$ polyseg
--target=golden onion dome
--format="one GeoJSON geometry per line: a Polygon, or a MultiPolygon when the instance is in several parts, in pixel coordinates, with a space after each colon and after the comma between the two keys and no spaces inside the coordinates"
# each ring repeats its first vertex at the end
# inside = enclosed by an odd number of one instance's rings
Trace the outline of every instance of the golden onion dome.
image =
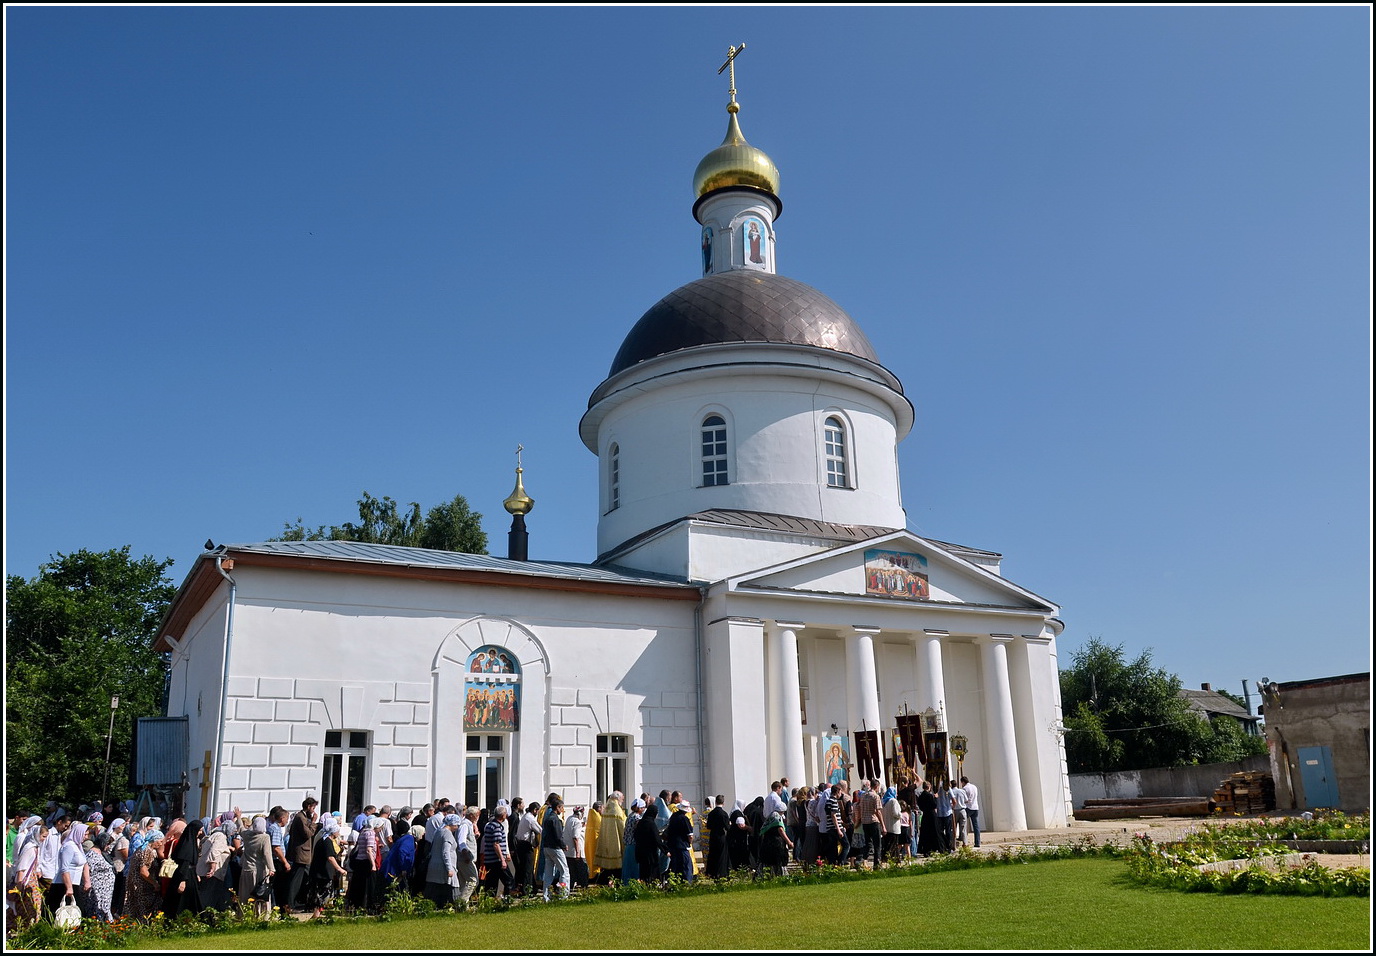
{"type": "Polygon", "coordinates": [[[746,187],[764,191],[777,199],[779,188],[779,171],[773,161],[761,150],[749,145],[742,133],[737,120],[738,105],[734,100],[728,105],[729,121],[726,136],[721,145],[704,156],[698,165],[694,175],[694,198],[700,198],[713,191],[731,187],[746,187]]]}
{"type": "Polygon", "coordinates": [[[528,514],[533,508],[535,501],[526,494],[522,480],[523,468],[518,466],[516,470],[516,483],[511,495],[503,501],[503,505],[506,511],[514,516],[528,514]]]}

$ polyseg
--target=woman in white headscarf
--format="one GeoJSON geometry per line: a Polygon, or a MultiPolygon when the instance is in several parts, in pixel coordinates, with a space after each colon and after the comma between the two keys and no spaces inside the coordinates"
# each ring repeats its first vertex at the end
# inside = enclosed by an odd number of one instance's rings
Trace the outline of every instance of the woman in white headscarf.
{"type": "Polygon", "coordinates": [[[43,912],[43,893],[40,881],[39,852],[49,833],[39,817],[34,816],[25,820],[20,829],[20,834],[16,841],[13,876],[14,880],[14,903],[20,926],[25,926],[37,920],[43,912]]]}
{"type": "Polygon", "coordinates": [[[126,873],[130,851],[130,841],[127,834],[128,824],[124,818],[116,818],[111,822],[109,833],[111,842],[108,851],[115,881],[113,886],[111,913],[116,918],[122,915],[127,875],[126,873]]]}
{"type": "Polygon", "coordinates": [[[249,831],[242,836],[243,846],[238,891],[238,896],[242,906],[252,901],[256,916],[261,920],[268,916],[271,879],[276,873],[267,826],[267,818],[260,814],[253,818],[249,831]]]}
{"type": "Polygon", "coordinates": [[[347,872],[341,863],[342,851],[339,841],[341,829],[340,823],[333,816],[326,814],[316,835],[309,873],[308,890],[316,916],[337,896],[341,881],[347,872]]]}
{"type": "Polygon", "coordinates": [[[64,835],[59,851],[56,876],[49,896],[56,896],[61,906],[69,897],[72,903],[77,902],[78,894],[91,890],[91,878],[84,845],[87,829],[84,823],[72,823],[64,835]]]}

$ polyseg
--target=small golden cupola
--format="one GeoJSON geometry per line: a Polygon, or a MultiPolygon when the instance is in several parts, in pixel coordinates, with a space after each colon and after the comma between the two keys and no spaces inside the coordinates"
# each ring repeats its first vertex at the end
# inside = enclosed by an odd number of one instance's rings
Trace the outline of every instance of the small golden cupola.
{"type": "Polygon", "coordinates": [[[506,511],[512,515],[512,523],[508,536],[508,559],[523,561],[528,560],[528,544],[529,538],[524,516],[533,509],[534,500],[526,494],[522,481],[523,469],[521,462],[522,445],[518,445],[517,450],[516,484],[511,494],[504,500],[503,505],[506,511]]]}
{"type": "Polygon", "coordinates": [[[715,191],[728,188],[744,188],[758,190],[767,194],[781,207],[778,197],[780,175],[777,167],[767,154],[747,142],[741,130],[737,117],[740,107],[736,100],[734,59],[747,46],[743,43],[729,48],[727,60],[717,72],[730,71],[730,99],[727,109],[729,115],[728,128],[722,144],[701,159],[694,174],[694,187],[695,199],[699,200],[715,191]]]}

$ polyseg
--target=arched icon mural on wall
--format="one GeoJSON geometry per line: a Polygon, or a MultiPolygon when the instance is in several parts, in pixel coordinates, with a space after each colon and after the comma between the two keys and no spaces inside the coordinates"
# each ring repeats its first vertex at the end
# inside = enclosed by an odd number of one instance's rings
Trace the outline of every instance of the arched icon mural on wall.
{"type": "Polygon", "coordinates": [[[493,645],[485,645],[474,650],[467,660],[464,687],[464,731],[477,731],[516,732],[519,728],[520,698],[520,669],[513,655],[505,648],[493,645]]]}

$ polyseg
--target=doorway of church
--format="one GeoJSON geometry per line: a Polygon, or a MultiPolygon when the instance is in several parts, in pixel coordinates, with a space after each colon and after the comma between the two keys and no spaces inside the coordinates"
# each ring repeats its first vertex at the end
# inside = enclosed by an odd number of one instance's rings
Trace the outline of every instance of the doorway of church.
{"type": "Polygon", "coordinates": [[[467,734],[466,739],[464,801],[465,805],[493,808],[508,788],[506,773],[509,734],[467,734]]]}

